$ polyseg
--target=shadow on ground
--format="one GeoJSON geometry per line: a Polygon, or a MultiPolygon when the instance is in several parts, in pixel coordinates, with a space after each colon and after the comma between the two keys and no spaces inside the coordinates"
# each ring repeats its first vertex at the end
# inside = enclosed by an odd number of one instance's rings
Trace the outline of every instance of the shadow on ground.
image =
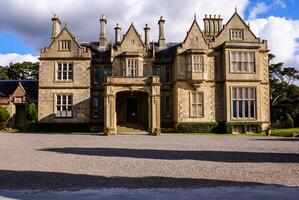
{"type": "MultiPolygon", "coordinates": [[[[86,189],[113,188],[127,188],[131,189],[138,188],[199,188],[204,187],[227,186],[253,186],[268,185],[266,184],[251,182],[244,182],[221,180],[200,179],[192,178],[183,178],[161,177],[108,177],[91,175],[50,172],[34,171],[22,171],[0,170],[0,189],[36,189],[49,190],[86,189]]],[[[280,186],[278,185],[270,185],[273,186],[280,186]]]]}
{"type": "Polygon", "coordinates": [[[61,153],[70,154],[74,154],[92,156],[115,157],[122,157],[135,158],[150,159],[173,160],[196,160],[203,161],[226,162],[236,162],[234,163],[246,162],[263,163],[261,162],[284,163],[299,163],[299,154],[281,153],[252,152],[245,152],[223,151],[195,151],[163,150],[141,149],[135,149],[113,148],[88,148],[68,147],[63,148],[50,148],[40,149],[40,151],[45,151],[61,153]]]}
{"type": "Polygon", "coordinates": [[[298,137],[294,138],[264,138],[260,139],[262,138],[254,139],[252,140],[261,141],[286,141],[297,142],[295,141],[299,142],[299,138],[298,137]]]}

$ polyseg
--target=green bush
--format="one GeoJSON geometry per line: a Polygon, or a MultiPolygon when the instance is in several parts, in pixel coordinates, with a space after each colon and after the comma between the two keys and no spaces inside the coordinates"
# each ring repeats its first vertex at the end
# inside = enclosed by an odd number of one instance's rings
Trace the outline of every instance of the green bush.
{"type": "Polygon", "coordinates": [[[1,106],[0,107],[0,130],[4,128],[5,128],[6,125],[4,124],[9,120],[10,116],[6,108],[1,106]]]}
{"type": "Polygon", "coordinates": [[[291,115],[287,113],[286,112],[287,120],[286,119],[285,124],[284,128],[293,128],[294,126],[294,121],[291,115]]]}
{"type": "Polygon", "coordinates": [[[241,126],[243,130],[242,133],[246,133],[246,130],[250,129],[248,128],[250,127],[254,127],[256,131],[256,133],[261,133],[262,131],[262,126],[261,122],[226,122],[225,126],[225,130],[224,128],[223,130],[227,131],[225,132],[230,134],[233,133],[233,127],[236,126],[241,126]]]}
{"type": "Polygon", "coordinates": [[[216,132],[218,124],[217,122],[203,123],[187,122],[183,122],[185,123],[179,123],[178,128],[178,132],[181,133],[209,133],[216,132]]]}
{"type": "Polygon", "coordinates": [[[35,104],[33,103],[32,103],[28,105],[27,116],[28,121],[31,123],[33,123],[37,121],[37,108],[35,104]]]}

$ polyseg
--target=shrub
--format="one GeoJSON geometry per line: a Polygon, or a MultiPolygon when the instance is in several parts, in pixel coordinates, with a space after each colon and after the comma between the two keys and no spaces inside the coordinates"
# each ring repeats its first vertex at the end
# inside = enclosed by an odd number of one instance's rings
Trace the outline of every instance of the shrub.
{"type": "Polygon", "coordinates": [[[285,122],[285,128],[293,128],[294,126],[294,121],[291,115],[287,113],[286,114],[287,118],[285,122]]]}
{"type": "Polygon", "coordinates": [[[32,103],[28,105],[27,116],[28,121],[31,123],[33,123],[37,121],[37,108],[35,104],[33,103],[32,103]]]}
{"type": "Polygon", "coordinates": [[[178,128],[178,132],[181,133],[207,133],[216,132],[218,124],[217,122],[203,123],[197,122],[185,122],[183,123],[179,123],[178,128]]]}
{"type": "Polygon", "coordinates": [[[10,116],[6,108],[1,106],[0,107],[0,129],[6,128],[7,121],[9,120],[10,116]]]}
{"type": "Polygon", "coordinates": [[[242,133],[246,133],[250,128],[251,127],[253,127],[255,129],[256,133],[261,133],[262,131],[262,126],[261,122],[226,122],[225,129],[226,133],[230,133],[229,134],[233,133],[233,128],[234,126],[238,126],[242,127],[243,130],[242,133]]]}

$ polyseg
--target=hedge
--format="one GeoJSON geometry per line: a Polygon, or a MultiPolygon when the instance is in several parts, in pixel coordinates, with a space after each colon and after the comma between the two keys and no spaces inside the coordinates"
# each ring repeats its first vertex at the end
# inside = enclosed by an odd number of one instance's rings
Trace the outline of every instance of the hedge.
{"type": "Polygon", "coordinates": [[[228,133],[230,134],[233,133],[233,126],[237,125],[239,126],[243,126],[243,130],[246,131],[248,126],[255,126],[256,132],[261,134],[262,130],[262,126],[260,122],[212,122],[208,123],[192,122],[186,122],[184,123],[180,123],[179,122],[177,131],[180,133],[228,133]]]}
{"type": "Polygon", "coordinates": [[[178,132],[181,133],[209,133],[216,132],[218,124],[217,122],[203,123],[187,122],[183,122],[185,123],[179,123],[178,126],[178,132]]]}

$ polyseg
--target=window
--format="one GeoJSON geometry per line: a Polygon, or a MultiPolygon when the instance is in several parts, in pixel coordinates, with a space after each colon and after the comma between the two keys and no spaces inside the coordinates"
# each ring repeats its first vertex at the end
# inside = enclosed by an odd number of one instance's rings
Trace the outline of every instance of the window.
{"type": "Polygon", "coordinates": [[[203,117],[204,113],[203,112],[203,92],[191,92],[190,95],[190,103],[191,101],[190,106],[191,104],[190,112],[190,116],[193,117],[203,117]]]}
{"type": "Polygon", "coordinates": [[[64,41],[59,41],[59,50],[64,51],[69,51],[70,49],[70,41],[66,41],[68,40],[64,41]]]}
{"type": "Polygon", "coordinates": [[[244,36],[243,33],[244,33],[243,29],[231,29],[230,32],[230,36],[231,40],[243,40],[244,36]]]}
{"type": "Polygon", "coordinates": [[[56,117],[72,117],[72,95],[56,95],[56,117]]]}
{"type": "Polygon", "coordinates": [[[126,62],[126,75],[129,77],[137,77],[138,75],[138,59],[127,59],[126,62]]]}
{"type": "Polygon", "coordinates": [[[169,66],[165,66],[165,83],[169,83],[170,81],[170,70],[169,66]]]}
{"type": "Polygon", "coordinates": [[[73,78],[73,64],[71,63],[57,63],[57,80],[72,80],[73,78]]]}
{"type": "Polygon", "coordinates": [[[230,54],[231,72],[255,73],[255,54],[254,52],[236,51],[231,51],[230,54]]]}
{"type": "Polygon", "coordinates": [[[193,55],[192,58],[192,67],[193,71],[202,72],[203,70],[203,65],[204,61],[203,60],[203,56],[197,55],[193,55]]]}
{"type": "Polygon", "coordinates": [[[97,65],[94,69],[94,84],[98,84],[100,79],[100,75],[99,71],[100,71],[97,65]]]}
{"type": "Polygon", "coordinates": [[[96,96],[94,97],[93,98],[93,118],[98,118],[99,116],[99,98],[100,97],[96,96]]]}
{"type": "Polygon", "coordinates": [[[171,103],[170,96],[165,96],[165,118],[170,118],[171,116],[171,103]]]}
{"type": "Polygon", "coordinates": [[[237,119],[254,119],[256,116],[255,112],[256,108],[256,104],[255,102],[256,96],[256,92],[255,88],[246,87],[240,88],[242,87],[238,88],[232,88],[232,118],[237,119]]]}
{"type": "Polygon", "coordinates": [[[152,71],[153,76],[160,76],[160,67],[154,67],[153,66],[152,71]]]}

